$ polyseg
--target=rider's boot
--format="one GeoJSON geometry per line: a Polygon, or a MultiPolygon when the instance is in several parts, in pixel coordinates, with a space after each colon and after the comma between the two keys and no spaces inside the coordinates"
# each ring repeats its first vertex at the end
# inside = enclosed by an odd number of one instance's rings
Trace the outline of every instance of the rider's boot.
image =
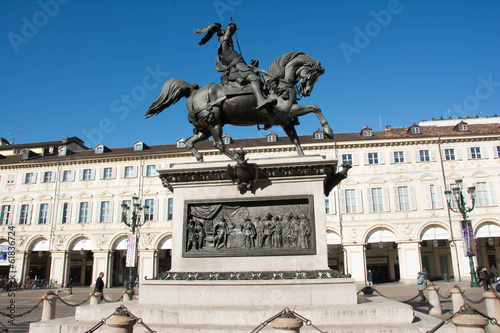
{"type": "Polygon", "coordinates": [[[269,98],[271,97],[266,98],[262,93],[261,87],[259,82],[256,80],[251,82],[251,86],[255,96],[257,100],[257,105],[255,108],[256,110],[260,110],[268,106],[272,106],[277,104],[277,100],[274,98],[269,98]]]}

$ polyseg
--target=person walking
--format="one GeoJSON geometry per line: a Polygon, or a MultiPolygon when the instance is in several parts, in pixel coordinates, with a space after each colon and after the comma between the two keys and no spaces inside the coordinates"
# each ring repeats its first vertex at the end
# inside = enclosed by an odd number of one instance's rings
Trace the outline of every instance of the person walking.
{"type": "Polygon", "coordinates": [[[480,273],[479,277],[479,281],[482,281],[484,290],[486,291],[491,287],[490,280],[490,276],[486,268],[483,268],[480,273]]]}
{"type": "Polygon", "coordinates": [[[103,298],[103,295],[104,283],[102,278],[104,277],[104,273],[102,272],[100,272],[95,284],[94,292],[98,292],[101,293],[101,302],[103,298]]]}
{"type": "Polygon", "coordinates": [[[69,294],[72,294],[73,285],[74,285],[72,278],[70,278],[67,284],[67,286],[69,294]]]}
{"type": "Polygon", "coordinates": [[[496,268],[493,264],[490,268],[491,284],[496,283],[498,274],[496,273],[498,273],[496,268]]]}
{"type": "Polygon", "coordinates": [[[368,284],[369,286],[373,286],[373,274],[372,270],[369,270],[368,273],[368,284]]]}
{"type": "Polygon", "coordinates": [[[426,288],[426,280],[425,275],[421,272],[418,273],[417,284],[417,289],[421,298],[421,301],[419,302],[424,302],[427,300],[423,292],[426,288]]]}

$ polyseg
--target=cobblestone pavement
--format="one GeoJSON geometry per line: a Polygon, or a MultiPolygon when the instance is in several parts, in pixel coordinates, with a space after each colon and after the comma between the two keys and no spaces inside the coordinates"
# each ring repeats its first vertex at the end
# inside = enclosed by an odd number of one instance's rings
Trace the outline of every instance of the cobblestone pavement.
{"type": "MultiPolygon", "coordinates": [[[[40,300],[47,293],[48,289],[36,289],[34,290],[28,290],[16,291],[14,297],[9,297],[7,292],[0,292],[0,311],[4,313],[8,313],[11,300],[15,300],[15,312],[17,316],[33,308],[40,300]]],[[[379,293],[388,298],[399,301],[405,301],[415,297],[418,293],[415,285],[407,285],[396,283],[386,283],[373,286],[379,293]]],[[[28,332],[29,328],[29,323],[40,320],[42,312],[42,304],[41,304],[30,313],[15,319],[15,325],[8,325],[8,318],[0,315],[0,322],[5,325],[12,333],[23,332],[28,332]]],[[[465,291],[465,295],[473,301],[477,301],[481,299],[484,292],[483,288],[471,288],[469,283],[465,282],[454,283],[453,281],[448,283],[438,282],[434,284],[440,288],[439,292],[441,296],[448,297],[452,288],[457,284],[461,289],[465,291]]],[[[82,302],[87,299],[91,291],[88,287],[74,287],[72,296],[63,292],[58,295],[66,302],[72,304],[77,304],[82,302]]],[[[58,300],[57,303],[56,318],[71,317],[75,315],[75,308],[66,305],[58,300]]],[[[123,293],[124,288],[111,288],[105,290],[104,294],[107,300],[117,300],[123,293]]],[[[452,304],[451,299],[441,299],[441,303],[443,310],[442,320],[452,316],[452,304]]],[[[409,304],[417,311],[428,314],[428,302],[421,303],[418,298],[409,304]]],[[[485,303],[473,304],[466,302],[477,310],[485,314],[486,310],[485,303]]],[[[365,286],[362,284],[356,284],[356,289],[360,290],[365,286]]],[[[104,318],[108,314],[103,314],[104,318]]],[[[123,303],[117,303],[118,306],[123,303]]],[[[2,327],[0,324],[0,332],[2,327]]]]}

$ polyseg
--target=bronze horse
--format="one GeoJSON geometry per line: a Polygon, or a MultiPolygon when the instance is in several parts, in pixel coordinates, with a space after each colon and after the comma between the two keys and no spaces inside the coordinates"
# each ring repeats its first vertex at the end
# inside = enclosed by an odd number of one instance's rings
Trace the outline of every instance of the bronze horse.
{"type": "Polygon", "coordinates": [[[195,143],[205,140],[212,136],[214,140],[214,146],[233,160],[238,161],[242,158],[227,148],[223,141],[223,126],[227,124],[241,126],[263,125],[265,129],[280,124],[293,143],[299,155],[304,155],[295,127],[298,122],[296,118],[312,112],[316,114],[327,137],[332,138],[333,133],[322,113],[320,108],[315,105],[297,105],[298,96],[310,96],[317,79],[326,71],[317,60],[302,52],[292,52],[283,55],[276,59],[269,67],[264,73],[264,87],[269,96],[277,100],[276,105],[259,110],[255,109],[256,99],[250,90],[243,88],[234,82],[224,85],[212,83],[199,88],[196,84],[192,85],[183,80],[177,79],[170,79],[164,85],[160,95],[151,105],[145,114],[148,118],[159,113],[171,105],[176,103],[183,97],[187,98],[188,119],[194,126],[194,135],[186,139],[186,145],[199,162],[204,159],[195,147],[195,143]]]}

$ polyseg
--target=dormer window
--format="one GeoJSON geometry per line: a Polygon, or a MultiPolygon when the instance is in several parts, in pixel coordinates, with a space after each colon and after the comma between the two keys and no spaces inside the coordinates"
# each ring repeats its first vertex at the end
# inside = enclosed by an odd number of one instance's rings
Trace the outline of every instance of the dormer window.
{"type": "Polygon", "coordinates": [[[232,138],[230,136],[226,135],[224,135],[223,138],[222,138],[225,145],[228,145],[232,143],[232,138]]]}
{"type": "Polygon", "coordinates": [[[324,139],[324,135],[322,131],[319,130],[314,133],[314,138],[319,140],[324,139]]]}
{"type": "Polygon", "coordinates": [[[467,131],[468,127],[467,129],[467,124],[465,123],[461,123],[460,125],[459,123],[458,129],[459,127],[459,131],[467,131]]]}
{"type": "Polygon", "coordinates": [[[144,150],[144,143],[140,141],[138,141],[134,143],[134,151],[140,151],[144,150]]]}
{"type": "Polygon", "coordinates": [[[22,155],[22,159],[25,160],[29,158],[30,152],[28,149],[24,149],[24,151],[23,149],[21,153],[22,155]]]}
{"type": "Polygon", "coordinates": [[[60,147],[58,151],[58,156],[66,156],[67,154],[67,147],[60,147]]]}
{"type": "Polygon", "coordinates": [[[95,153],[98,154],[102,154],[104,151],[104,145],[100,144],[99,144],[97,145],[96,145],[95,149],[95,153]]]}
{"type": "Polygon", "coordinates": [[[267,142],[276,142],[277,140],[277,135],[273,132],[269,132],[271,133],[267,134],[267,142]]]}
{"type": "Polygon", "coordinates": [[[365,129],[367,130],[363,130],[363,137],[371,137],[372,135],[372,131],[369,129],[365,129]]]}
{"type": "Polygon", "coordinates": [[[177,145],[177,148],[182,148],[186,147],[186,144],[184,138],[180,138],[176,141],[177,145]]]}
{"type": "Polygon", "coordinates": [[[419,134],[420,132],[420,128],[417,126],[411,128],[411,133],[414,134],[419,134]]]}

